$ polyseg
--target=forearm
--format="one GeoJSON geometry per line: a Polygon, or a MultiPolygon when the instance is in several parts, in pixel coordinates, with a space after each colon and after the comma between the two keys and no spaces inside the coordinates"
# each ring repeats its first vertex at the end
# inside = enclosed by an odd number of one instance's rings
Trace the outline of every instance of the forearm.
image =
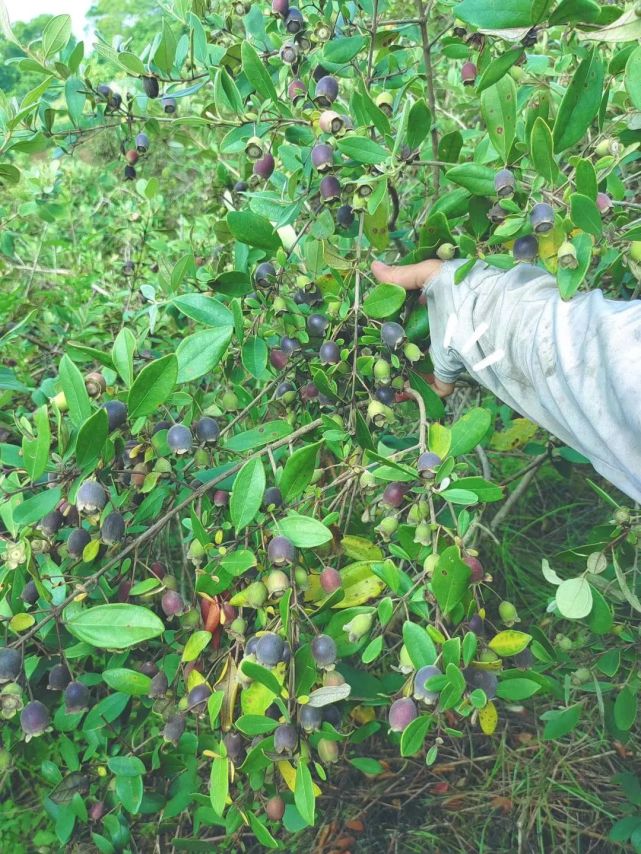
{"type": "Polygon", "coordinates": [[[641,410],[638,402],[641,396],[641,375],[628,366],[641,364],[641,304],[605,300],[598,290],[566,302],[560,299],[554,278],[539,268],[524,264],[506,272],[478,263],[459,286],[454,284],[454,271],[461,262],[447,262],[428,284],[427,298],[432,340],[431,352],[437,380],[450,383],[464,370],[521,414],[539,424],[590,459],[597,470],[630,495],[641,501],[641,410]]]}

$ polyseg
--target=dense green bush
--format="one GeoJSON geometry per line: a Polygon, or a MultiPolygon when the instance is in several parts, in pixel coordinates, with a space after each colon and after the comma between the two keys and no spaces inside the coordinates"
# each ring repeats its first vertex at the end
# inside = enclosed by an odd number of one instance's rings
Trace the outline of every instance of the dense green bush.
{"type": "MultiPolygon", "coordinates": [[[[10,285],[0,293],[3,333],[0,616],[7,641],[0,656],[4,770],[41,790],[50,823],[35,845],[90,841],[102,852],[149,848],[153,837],[198,839],[224,832],[235,851],[245,827],[267,848],[317,820],[317,799],[335,761],[376,776],[381,736],[432,765],[444,741],[493,734],[522,705],[547,697],[543,739],[558,740],[579,727],[585,703],[599,702],[610,737],[625,741],[636,719],[638,633],[627,620],[641,608],[636,577],[638,517],[594,483],[603,522],[581,543],[544,564],[550,612],[529,624],[491,589],[503,567],[482,565],[489,504],[498,506],[509,490],[493,481],[485,449],[519,456],[510,483],[548,460],[562,472],[587,461],[495,404],[464,406],[454,418],[429,384],[428,325],[424,304],[395,285],[375,283],[368,270],[373,258],[466,258],[459,280],[480,257],[501,269],[535,258],[556,276],[563,297],[597,286],[624,300],[637,295],[641,278],[641,227],[636,226],[641,68],[640,11],[584,0],[438,3],[328,2],[295,10],[275,5],[176,0],[141,51],[118,37],[85,57],[65,15],[49,19],[41,39],[14,47],[19,71],[38,80],[28,95],[0,97],[2,131],[0,264],[10,285]],[[596,669],[573,670],[570,648],[592,644],[596,669]],[[583,620],[578,640],[569,640],[565,620],[583,620]]],[[[16,42],[5,15],[0,15],[6,41],[16,42]]]]}

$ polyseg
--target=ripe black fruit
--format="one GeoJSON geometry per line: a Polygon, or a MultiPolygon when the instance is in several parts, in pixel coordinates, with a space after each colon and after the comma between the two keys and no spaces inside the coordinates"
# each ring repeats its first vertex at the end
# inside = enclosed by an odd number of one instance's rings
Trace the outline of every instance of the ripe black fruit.
{"type": "Polygon", "coordinates": [[[310,733],[319,730],[322,724],[323,718],[322,709],[307,705],[303,705],[300,709],[298,716],[298,722],[300,726],[305,732],[310,733]]]}
{"type": "Polygon", "coordinates": [[[199,715],[204,714],[207,701],[212,692],[206,683],[201,683],[192,688],[189,693],[187,699],[187,706],[190,711],[194,711],[199,715]]]}
{"type": "Polygon", "coordinates": [[[120,542],[124,539],[126,527],[124,518],[119,511],[114,511],[105,518],[101,528],[101,538],[105,544],[112,545],[120,542]]]}
{"type": "Polygon", "coordinates": [[[64,690],[64,701],[67,712],[72,713],[77,713],[83,711],[88,707],[90,698],[89,688],[84,684],[77,681],[71,681],[64,690]]]}
{"type": "Polygon", "coordinates": [[[336,644],[333,639],[328,635],[322,634],[317,636],[312,640],[311,647],[312,656],[315,662],[318,666],[323,668],[332,667],[336,661],[337,653],[337,649],[336,644]]]}
{"type": "Polygon", "coordinates": [[[389,406],[395,402],[396,393],[395,389],[390,386],[382,386],[377,389],[374,395],[377,401],[387,406],[389,406]]]}
{"type": "Polygon", "coordinates": [[[15,649],[7,647],[3,647],[0,651],[0,684],[15,681],[18,677],[22,668],[22,657],[19,651],[15,649]]]}
{"type": "MultiPolygon", "coordinates": [[[[294,43],[284,43],[280,50],[280,56],[283,62],[288,65],[293,65],[297,61],[299,53],[298,46],[294,43]]],[[[299,99],[295,97],[295,102],[299,99]]]]}
{"type": "Polygon", "coordinates": [[[49,711],[40,701],[34,700],[27,704],[21,712],[20,721],[22,730],[29,738],[39,736],[47,729],[50,719],[49,711]]]}
{"type": "Polygon", "coordinates": [[[525,261],[531,261],[535,259],[538,253],[538,243],[536,239],[533,235],[527,235],[516,239],[513,245],[513,255],[516,260],[525,261]]]}
{"type": "Polygon", "coordinates": [[[177,106],[176,99],[167,95],[162,98],[162,105],[163,109],[166,114],[175,114],[177,106]]]}
{"type": "Polygon", "coordinates": [[[168,719],[163,729],[163,740],[177,746],[180,738],[185,730],[185,716],[181,714],[177,714],[168,719]]]}
{"type": "Polygon", "coordinates": [[[87,480],[79,487],[76,497],[76,507],[80,513],[85,513],[89,515],[101,511],[106,505],[108,498],[104,489],[97,481],[91,480],[87,480]]]}
{"type": "Polygon", "coordinates": [[[494,185],[499,198],[507,198],[513,195],[515,187],[515,181],[514,174],[508,169],[502,169],[496,173],[494,180],[494,185]]]}
{"type": "Polygon", "coordinates": [[[318,314],[311,314],[307,319],[307,328],[310,335],[315,337],[319,337],[323,335],[329,324],[328,320],[325,316],[318,314]]]}
{"type": "Polygon", "coordinates": [[[268,152],[261,158],[254,163],[253,171],[255,175],[262,179],[266,180],[273,174],[275,167],[275,163],[274,158],[271,153],[268,152]]]}
{"type": "Polygon", "coordinates": [[[236,765],[242,764],[246,754],[246,749],[244,740],[239,733],[229,732],[224,736],[223,741],[227,751],[228,758],[236,765]]]}
{"type": "Polygon", "coordinates": [[[58,510],[54,510],[47,514],[43,518],[40,522],[38,527],[43,534],[48,537],[53,537],[62,526],[64,522],[64,518],[58,510]]]}
{"type": "Polygon", "coordinates": [[[298,734],[296,728],[291,724],[280,724],[274,732],[274,746],[275,752],[279,754],[286,753],[291,753],[296,749],[298,742],[298,734]]]}
{"type": "Polygon", "coordinates": [[[442,462],[442,459],[436,454],[429,452],[425,452],[419,456],[417,463],[417,468],[420,476],[426,479],[433,479],[435,471],[442,462]]]}
{"type": "Polygon", "coordinates": [[[142,78],[143,88],[146,95],[150,98],[154,99],[158,97],[159,93],[159,83],[157,78],[152,76],[145,76],[142,78]]]}
{"type": "Polygon", "coordinates": [[[88,531],[83,528],[76,528],[70,535],[67,541],[67,547],[70,554],[74,557],[81,557],[85,548],[91,540],[91,537],[88,531]]]}
{"type": "Polygon", "coordinates": [[[318,143],[312,149],[311,156],[312,164],[317,170],[321,172],[329,170],[332,166],[334,153],[332,147],[325,143],[318,143]]]}
{"type": "Polygon", "coordinates": [[[535,233],[540,234],[544,234],[552,230],[554,226],[554,210],[551,205],[544,203],[537,203],[532,209],[530,216],[530,222],[535,233]]]}
{"type": "Polygon", "coordinates": [[[195,423],[195,430],[198,440],[206,444],[213,444],[217,441],[220,434],[220,427],[217,421],[213,418],[205,416],[195,423]]]}
{"type": "Polygon", "coordinates": [[[333,175],[327,175],[321,180],[320,187],[320,194],[323,201],[329,203],[340,200],[341,188],[339,180],[333,175]]]}
{"type": "Polygon", "coordinates": [[[329,107],[337,99],[339,88],[338,81],[332,75],[326,75],[318,80],[315,90],[315,100],[320,106],[329,107]]]}
{"type": "Polygon", "coordinates": [[[255,650],[256,659],[261,664],[267,667],[275,667],[281,659],[284,649],[284,642],[281,637],[271,632],[267,632],[258,638],[255,650]]]}
{"type": "Polygon", "coordinates": [[[270,262],[263,262],[258,265],[254,273],[254,283],[260,287],[266,287],[273,281],[276,276],[276,267],[270,262]]]}
{"type": "Polygon", "coordinates": [[[123,402],[116,400],[111,400],[102,404],[102,407],[106,410],[108,417],[108,429],[110,433],[124,424],[127,419],[127,408],[123,402]]]}
{"type": "Polygon", "coordinates": [[[125,181],[131,181],[135,180],[137,176],[136,169],[132,165],[128,164],[124,167],[123,177],[125,181]]]}
{"type": "Polygon", "coordinates": [[[168,688],[168,681],[167,677],[163,671],[160,671],[152,678],[150,687],[148,692],[148,696],[153,699],[158,699],[162,698],[166,695],[168,688]]]}
{"type": "Polygon", "coordinates": [[[394,350],[398,348],[405,338],[405,330],[401,325],[395,322],[385,322],[381,328],[381,339],[386,346],[394,350]]]}
{"type": "Polygon", "coordinates": [[[339,226],[343,228],[349,228],[354,223],[355,217],[353,209],[348,203],[338,208],[336,212],[336,221],[339,226]]]}
{"type": "Polygon", "coordinates": [[[60,663],[53,666],[49,671],[47,689],[55,691],[62,691],[67,687],[71,680],[71,675],[67,666],[62,663],[60,663]]]}
{"type": "Polygon", "coordinates": [[[301,344],[297,339],[285,336],[281,338],[280,345],[281,350],[288,354],[290,354],[297,350],[301,349],[301,344]]]}
{"type": "Polygon", "coordinates": [[[269,487],[264,492],[262,504],[264,508],[278,507],[282,506],[283,500],[281,492],[278,487],[269,487]]]}
{"type": "Polygon", "coordinates": [[[186,426],[179,424],[175,424],[168,430],[167,437],[167,442],[171,450],[178,455],[185,454],[191,450],[193,442],[193,438],[190,430],[186,426]]]}
{"type": "Polygon", "coordinates": [[[282,566],[288,564],[294,564],[297,558],[297,551],[291,540],[282,536],[275,536],[269,543],[267,551],[268,558],[271,564],[277,566],[282,566]]]}
{"type": "Polygon", "coordinates": [[[136,136],[136,148],[139,153],[146,153],[149,148],[149,139],[147,135],[143,131],[136,136]]]}
{"type": "Polygon", "coordinates": [[[319,354],[320,359],[323,364],[338,364],[340,361],[340,350],[337,344],[332,341],[327,341],[320,347],[319,354]]]}
{"type": "Polygon", "coordinates": [[[291,34],[296,34],[302,31],[305,27],[305,22],[304,17],[300,11],[296,8],[293,7],[289,9],[285,19],[285,29],[291,34]]]}
{"type": "Polygon", "coordinates": [[[20,595],[21,599],[27,604],[32,605],[37,602],[39,595],[35,582],[31,578],[23,588],[20,595]]]}

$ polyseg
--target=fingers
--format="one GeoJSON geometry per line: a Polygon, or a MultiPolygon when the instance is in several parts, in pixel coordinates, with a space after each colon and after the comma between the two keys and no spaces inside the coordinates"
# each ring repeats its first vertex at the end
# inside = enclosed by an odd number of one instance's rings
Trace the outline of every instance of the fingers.
{"type": "Polygon", "coordinates": [[[442,398],[446,398],[453,392],[455,387],[453,383],[446,383],[439,380],[434,376],[432,381],[431,386],[438,396],[442,398]]]}
{"type": "Polygon", "coordinates": [[[372,272],[377,280],[384,283],[396,284],[408,290],[420,289],[439,272],[442,262],[435,259],[431,259],[416,264],[404,266],[391,266],[379,261],[373,262],[371,266],[372,272]]]}

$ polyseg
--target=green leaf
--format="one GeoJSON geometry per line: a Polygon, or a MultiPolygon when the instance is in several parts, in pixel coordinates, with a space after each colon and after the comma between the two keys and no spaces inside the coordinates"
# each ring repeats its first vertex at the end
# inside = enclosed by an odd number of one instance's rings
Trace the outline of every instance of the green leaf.
{"type": "Polygon", "coordinates": [[[106,409],[100,408],[89,417],[80,428],[77,436],[75,452],[77,465],[81,468],[91,467],[100,458],[108,433],[108,415],[106,409]]]}
{"type": "Polygon", "coordinates": [[[176,52],[177,43],[176,38],[170,26],[168,25],[167,20],[163,20],[162,25],[162,36],[154,54],[154,62],[162,71],[168,74],[172,69],[176,52]]]}
{"type": "Polygon", "coordinates": [[[86,86],[80,78],[70,77],[65,82],[65,97],[69,116],[74,125],[78,126],[86,100],[86,86]]]}
{"type": "Polygon", "coordinates": [[[403,625],[402,633],[403,637],[403,642],[414,667],[417,670],[426,665],[434,664],[437,658],[437,651],[434,643],[424,627],[410,621],[406,620],[403,625]]]}
{"type": "Polygon", "coordinates": [[[453,167],[445,173],[445,177],[450,181],[466,189],[475,195],[493,197],[495,192],[494,183],[495,170],[477,163],[465,163],[453,167]]]}
{"type": "Polygon", "coordinates": [[[322,445],[322,441],[302,447],[294,452],[287,460],[279,484],[282,496],[285,502],[291,501],[299,497],[305,490],[311,481],[314,472],[317,455],[322,445]]]}
{"type": "Polygon", "coordinates": [[[107,765],[110,771],[114,774],[125,777],[136,777],[146,773],[146,769],[142,760],[134,756],[112,756],[107,761],[107,765]]]}
{"type": "Polygon", "coordinates": [[[128,604],[108,604],[82,609],[64,623],[67,629],[75,637],[95,647],[106,649],[125,649],[161,635],[165,629],[164,625],[157,615],[148,609],[141,606],[128,604]]]}
{"type": "Polygon", "coordinates": [[[428,417],[432,419],[439,419],[444,417],[445,411],[445,407],[442,400],[423,378],[418,374],[409,370],[409,377],[410,387],[419,393],[423,399],[425,404],[428,417]]]}
{"type": "Polygon", "coordinates": [[[400,749],[402,757],[410,757],[416,754],[422,749],[426,735],[433,724],[433,719],[432,715],[421,715],[411,722],[402,732],[400,744],[400,749]]]}
{"type": "Polygon", "coordinates": [[[432,117],[431,112],[424,99],[420,99],[413,104],[409,112],[407,128],[407,143],[412,150],[419,148],[426,139],[430,130],[432,122],[432,117]]]}
{"type": "Polygon", "coordinates": [[[248,659],[244,659],[242,663],[241,668],[243,672],[253,680],[264,686],[276,696],[280,696],[282,688],[276,677],[271,671],[248,659]]]}
{"type": "Polygon", "coordinates": [[[55,509],[62,496],[61,488],[55,488],[50,490],[46,490],[30,498],[17,505],[13,511],[13,520],[14,524],[21,526],[29,525],[40,520],[48,513],[55,509]]]}
{"type": "Polygon", "coordinates": [[[241,353],[242,362],[244,366],[251,375],[258,379],[264,378],[266,374],[266,368],[268,356],[268,350],[267,345],[263,339],[257,336],[251,336],[243,345],[241,353]]]}
{"type": "Polygon", "coordinates": [[[591,161],[586,158],[582,158],[577,161],[575,168],[575,182],[576,192],[584,195],[588,197],[592,200],[596,200],[598,187],[598,182],[595,169],[591,161]]]}
{"type": "Polygon", "coordinates": [[[514,81],[511,76],[505,75],[498,82],[484,90],[481,95],[481,110],[492,145],[504,162],[507,163],[514,140],[516,128],[516,89],[514,81]]]}
{"type": "Polygon", "coordinates": [[[279,724],[271,718],[261,715],[246,714],[239,717],[235,722],[235,728],[246,735],[253,736],[272,732],[279,724]]]}
{"type": "Polygon", "coordinates": [[[470,491],[476,495],[480,501],[487,502],[494,502],[503,499],[503,489],[499,486],[483,479],[482,477],[476,476],[469,477],[459,478],[455,483],[456,487],[463,490],[470,491]]]}
{"type": "Polygon", "coordinates": [[[212,633],[204,630],[199,630],[192,634],[185,645],[181,658],[181,662],[190,662],[196,660],[201,653],[207,646],[211,640],[212,633]]]}
{"type": "Polygon", "coordinates": [[[271,443],[284,438],[292,433],[292,428],[285,420],[280,421],[270,421],[257,428],[240,433],[227,440],[225,447],[230,450],[237,452],[242,452],[253,449],[257,449],[271,443]]]}
{"type": "Polygon", "coordinates": [[[313,826],[315,821],[315,798],[311,774],[306,761],[300,760],[296,772],[294,794],[294,798],[296,806],[302,818],[308,826],[313,826]]]}
{"type": "Polygon", "coordinates": [[[604,73],[604,65],[597,50],[593,47],[577,69],[560,105],[555,122],[553,132],[554,152],[559,153],[581,140],[598,112],[601,103],[604,73]]]}
{"type": "Polygon", "coordinates": [[[241,43],[241,55],[243,72],[258,94],[265,98],[278,103],[278,96],[275,87],[262,59],[258,55],[256,51],[247,39],[243,39],[241,43]]]}
{"type": "Polygon", "coordinates": [[[344,154],[359,163],[374,165],[380,164],[387,160],[390,156],[390,152],[385,148],[368,137],[351,134],[338,140],[337,147],[344,154]]]}
{"type": "Polygon", "coordinates": [[[115,778],[115,793],[118,800],[124,807],[128,811],[133,814],[137,814],[141,806],[143,794],[143,782],[141,776],[125,776],[117,775],[115,778]]]}
{"type": "Polygon", "coordinates": [[[249,525],[253,520],[261,505],[266,484],[266,478],[261,458],[257,458],[246,462],[236,477],[229,502],[231,520],[235,526],[237,534],[249,525]]]}
{"type": "Polygon", "coordinates": [[[520,58],[523,54],[525,48],[517,46],[500,55],[494,59],[487,65],[478,82],[476,88],[478,93],[482,92],[499,81],[520,58]]]}
{"type": "Polygon", "coordinates": [[[210,799],[211,805],[215,813],[219,816],[223,815],[228,795],[229,787],[229,761],[227,757],[216,757],[213,761],[210,776],[210,799]]]}
{"type": "Polygon", "coordinates": [[[543,733],[543,740],[554,740],[562,737],[573,731],[579,722],[582,712],[582,708],[581,704],[577,704],[566,709],[547,712],[542,716],[546,721],[543,733]]]}
{"type": "Polygon", "coordinates": [[[492,422],[492,418],[489,410],[477,407],[470,410],[451,425],[451,442],[449,450],[449,454],[454,457],[459,455],[468,453],[476,447],[486,435],[492,422]]]}
{"type": "Polygon", "coordinates": [[[227,214],[226,221],[233,236],[238,240],[269,252],[273,252],[282,247],[281,240],[270,221],[264,217],[249,211],[232,211],[227,214]]]}
{"type": "Polygon", "coordinates": [[[36,437],[32,439],[24,435],[22,441],[22,448],[23,464],[32,482],[37,480],[45,471],[48,462],[51,440],[51,434],[48,417],[47,405],[45,404],[35,410],[33,417],[36,437]]]}
{"type": "Polygon", "coordinates": [[[638,703],[638,699],[636,693],[631,690],[630,686],[626,685],[620,691],[615,701],[613,710],[615,723],[618,729],[625,731],[630,730],[633,726],[637,717],[638,703]]]}
{"type": "Polygon", "coordinates": [[[450,613],[457,604],[461,601],[468,589],[471,571],[468,565],[461,560],[457,546],[450,546],[439,555],[439,560],[432,577],[431,588],[440,608],[444,614],[450,613]]]}
{"type": "Polygon", "coordinates": [[[224,304],[213,298],[197,293],[190,293],[172,298],[171,303],[183,314],[200,323],[212,326],[234,326],[233,314],[224,304]]]}
{"type": "Polygon", "coordinates": [[[259,843],[266,848],[277,849],[281,847],[279,843],[271,834],[265,825],[264,820],[250,811],[246,811],[246,815],[249,821],[251,829],[259,843]]]}
{"type": "Polygon", "coordinates": [[[581,576],[565,580],[557,587],[555,595],[557,606],[561,615],[569,619],[580,619],[589,615],[592,608],[592,590],[587,580],[584,577],[581,576]]]}
{"type": "Polygon", "coordinates": [[[379,319],[388,317],[396,313],[402,306],[405,301],[406,293],[404,289],[396,285],[388,284],[379,284],[370,291],[365,298],[362,307],[365,314],[369,317],[379,319]]]}
{"type": "Polygon", "coordinates": [[[463,0],[454,7],[454,16],[472,26],[484,29],[506,29],[530,27],[540,19],[535,16],[536,5],[530,0],[482,0],[463,0]]]}
{"type": "Polygon", "coordinates": [[[497,687],[496,693],[499,698],[512,702],[519,702],[529,698],[540,691],[542,686],[537,682],[533,680],[525,678],[515,678],[501,681],[497,687]]]}
{"type": "Polygon", "coordinates": [[[136,347],[136,341],[135,337],[131,331],[123,327],[117,335],[112,348],[112,361],[115,368],[123,381],[128,388],[133,384],[133,357],[136,347]]]}
{"type": "Polygon", "coordinates": [[[146,365],[139,374],[130,389],[128,396],[128,410],[129,418],[133,419],[154,413],[158,408],[169,396],[173,390],[176,383],[178,372],[178,360],[176,355],[171,353],[146,365]]]}
{"type": "Polygon", "coordinates": [[[575,269],[567,268],[559,268],[557,272],[557,282],[561,296],[565,299],[569,299],[578,289],[585,278],[591,262],[593,245],[592,240],[587,233],[579,233],[569,241],[575,246],[577,254],[578,265],[575,269]]]}
{"type": "Polygon", "coordinates": [[[183,339],[177,348],[176,355],[178,362],[178,374],[177,381],[182,384],[199,378],[212,370],[220,361],[228,348],[233,332],[233,326],[223,326],[214,329],[210,329],[195,333],[183,339]]]}
{"type": "Polygon", "coordinates": [[[70,417],[75,426],[79,426],[92,414],[92,409],[89,396],[85,386],[84,378],[79,370],[66,354],[61,359],[59,371],[60,383],[68,405],[70,417]]]}
{"type": "Polygon", "coordinates": [[[593,0],[562,0],[550,16],[548,23],[550,27],[566,23],[586,22],[591,23],[597,23],[602,8],[593,0]]]}
{"type": "Polygon", "coordinates": [[[71,36],[71,16],[64,14],[55,16],[48,21],[44,29],[42,37],[42,47],[45,58],[48,58],[62,50],[67,44],[71,36]]]}
{"type": "Polygon", "coordinates": [[[602,223],[601,216],[595,202],[587,196],[579,193],[573,193],[570,197],[570,209],[572,222],[584,231],[598,237],[602,235],[602,223]]]}
{"type": "Polygon", "coordinates": [[[277,521],[275,526],[278,534],[289,538],[297,548],[315,548],[331,540],[333,535],[330,530],[318,520],[291,511],[286,517],[277,521]]]}
{"type": "Polygon", "coordinates": [[[257,560],[255,554],[251,551],[247,549],[237,549],[232,552],[224,556],[220,564],[222,569],[227,573],[235,577],[242,575],[249,569],[257,565],[257,560]]]}
{"type": "Polygon", "coordinates": [[[146,696],[149,691],[152,681],[150,677],[137,671],[125,668],[115,668],[103,671],[102,678],[109,687],[116,691],[133,696],[146,696]]]}
{"type": "Polygon", "coordinates": [[[553,147],[552,133],[543,118],[539,115],[533,123],[530,138],[530,155],[534,167],[539,174],[548,184],[553,184],[557,177],[559,172],[558,166],[554,158],[553,147]]]}
{"type": "Polygon", "coordinates": [[[365,36],[357,35],[349,37],[335,37],[324,45],[323,52],[323,59],[328,62],[343,65],[350,62],[353,59],[364,49],[368,42],[368,40],[365,36]]]}

